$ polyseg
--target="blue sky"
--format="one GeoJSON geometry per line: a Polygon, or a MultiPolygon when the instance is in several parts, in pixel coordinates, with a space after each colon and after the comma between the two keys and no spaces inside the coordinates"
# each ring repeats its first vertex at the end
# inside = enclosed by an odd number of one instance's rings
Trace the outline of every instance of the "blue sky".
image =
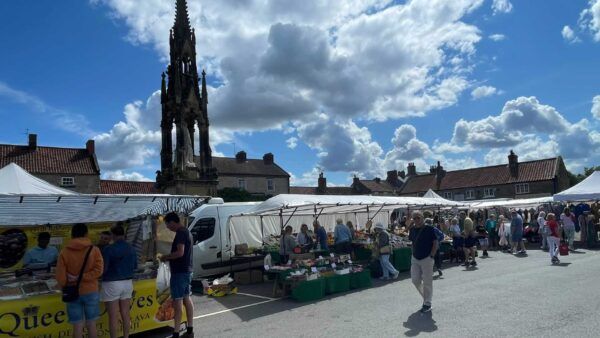
{"type": "MultiPolygon", "coordinates": [[[[600,0],[550,0],[508,1],[504,0],[410,1],[361,0],[353,1],[226,1],[212,2],[189,0],[190,19],[197,32],[198,67],[208,69],[210,90],[209,99],[213,149],[219,154],[233,157],[234,149],[247,151],[251,158],[273,151],[277,163],[290,172],[296,185],[315,185],[318,172],[322,169],[332,184],[347,185],[354,174],[367,178],[385,175],[385,170],[402,169],[412,161],[422,170],[439,160],[448,170],[504,162],[511,148],[524,160],[563,155],[569,169],[579,173],[583,167],[600,164],[600,0]]],[[[0,115],[6,123],[0,125],[0,143],[25,144],[27,130],[38,134],[40,145],[82,147],[87,139],[96,139],[103,177],[121,179],[151,179],[158,166],[160,109],[156,95],[168,53],[168,31],[174,19],[174,0],[143,0],[43,1],[25,0],[0,2],[0,40],[4,47],[0,59],[0,115]]]]}

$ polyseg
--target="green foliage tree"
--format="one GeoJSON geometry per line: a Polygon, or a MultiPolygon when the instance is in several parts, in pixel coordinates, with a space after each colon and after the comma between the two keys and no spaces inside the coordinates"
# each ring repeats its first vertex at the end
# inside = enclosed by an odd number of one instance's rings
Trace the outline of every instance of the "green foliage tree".
{"type": "Polygon", "coordinates": [[[573,186],[579,183],[589,176],[595,171],[600,171],[600,166],[593,166],[591,167],[584,167],[584,169],[583,173],[575,174],[574,174],[569,171],[567,171],[569,178],[570,187],[571,186],[573,186]]]}
{"type": "Polygon", "coordinates": [[[226,202],[244,202],[259,201],[263,201],[273,196],[270,195],[258,194],[252,194],[245,190],[238,188],[231,188],[227,187],[217,191],[217,196],[222,198],[226,202]]]}

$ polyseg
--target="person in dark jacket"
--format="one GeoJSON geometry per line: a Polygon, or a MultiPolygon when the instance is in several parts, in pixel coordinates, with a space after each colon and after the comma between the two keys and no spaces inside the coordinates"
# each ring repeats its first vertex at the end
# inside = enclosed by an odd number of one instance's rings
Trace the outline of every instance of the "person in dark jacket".
{"type": "Polygon", "coordinates": [[[111,228],[111,232],[113,243],[105,247],[102,252],[104,261],[104,272],[102,278],[102,288],[101,295],[108,312],[110,337],[114,338],[118,337],[119,312],[122,326],[123,338],[129,337],[130,319],[130,306],[133,290],[133,283],[132,281],[134,273],[137,268],[137,255],[135,250],[130,244],[125,241],[125,230],[121,221],[111,228]]]}

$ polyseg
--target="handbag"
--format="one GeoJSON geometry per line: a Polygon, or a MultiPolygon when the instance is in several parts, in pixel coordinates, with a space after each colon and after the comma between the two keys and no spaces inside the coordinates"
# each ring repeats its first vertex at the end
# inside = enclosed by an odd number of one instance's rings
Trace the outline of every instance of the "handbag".
{"type": "Polygon", "coordinates": [[[563,242],[561,242],[559,246],[559,253],[561,256],[565,256],[569,255],[569,248],[567,243],[563,242]]]}
{"type": "Polygon", "coordinates": [[[85,267],[87,263],[90,253],[94,247],[92,244],[88,250],[84,259],[78,278],[76,285],[67,285],[62,288],[62,301],[67,303],[76,301],[79,297],[79,287],[81,282],[85,267]]]}

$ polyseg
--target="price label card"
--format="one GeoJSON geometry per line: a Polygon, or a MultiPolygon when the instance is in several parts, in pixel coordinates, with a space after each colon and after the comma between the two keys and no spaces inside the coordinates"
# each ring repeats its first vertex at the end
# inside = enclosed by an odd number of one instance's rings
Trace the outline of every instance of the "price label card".
{"type": "Polygon", "coordinates": [[[330,257],[334,258],[332,257],[334,257],[334,253],[330,253],[330,257]]]}
{"type": "Polygon", "coordinates": [[[336,264],[334,263],[332,263],[331,266],[334,270],[336,268],[336,264]]]}
{"type": "Polygon", "coordinates": [[[320,254],[318,259],[322,260],[323,258],[320,254]]]}
{"type": "Polygon", "coordinates": [[[264,269],[265,271],[269,271],[270,268],[269,265],[264,265],[264,269]]]}
{"type": "Polygon", "coordinates": [[[313,273],[317,273],[317,268],[316,267],[312,267],[311,270],[313,273]]]}
{"type": "Polygon", "coordinates": [[[288,260],[287,265],[291,265],[292,263],[292,261],[290,260],[288,260]]]}
{"type": "Polygon", "coordinates": [[[352,260],[348,260],[348,263],[351,264],[352,264],[352,260]]]}

